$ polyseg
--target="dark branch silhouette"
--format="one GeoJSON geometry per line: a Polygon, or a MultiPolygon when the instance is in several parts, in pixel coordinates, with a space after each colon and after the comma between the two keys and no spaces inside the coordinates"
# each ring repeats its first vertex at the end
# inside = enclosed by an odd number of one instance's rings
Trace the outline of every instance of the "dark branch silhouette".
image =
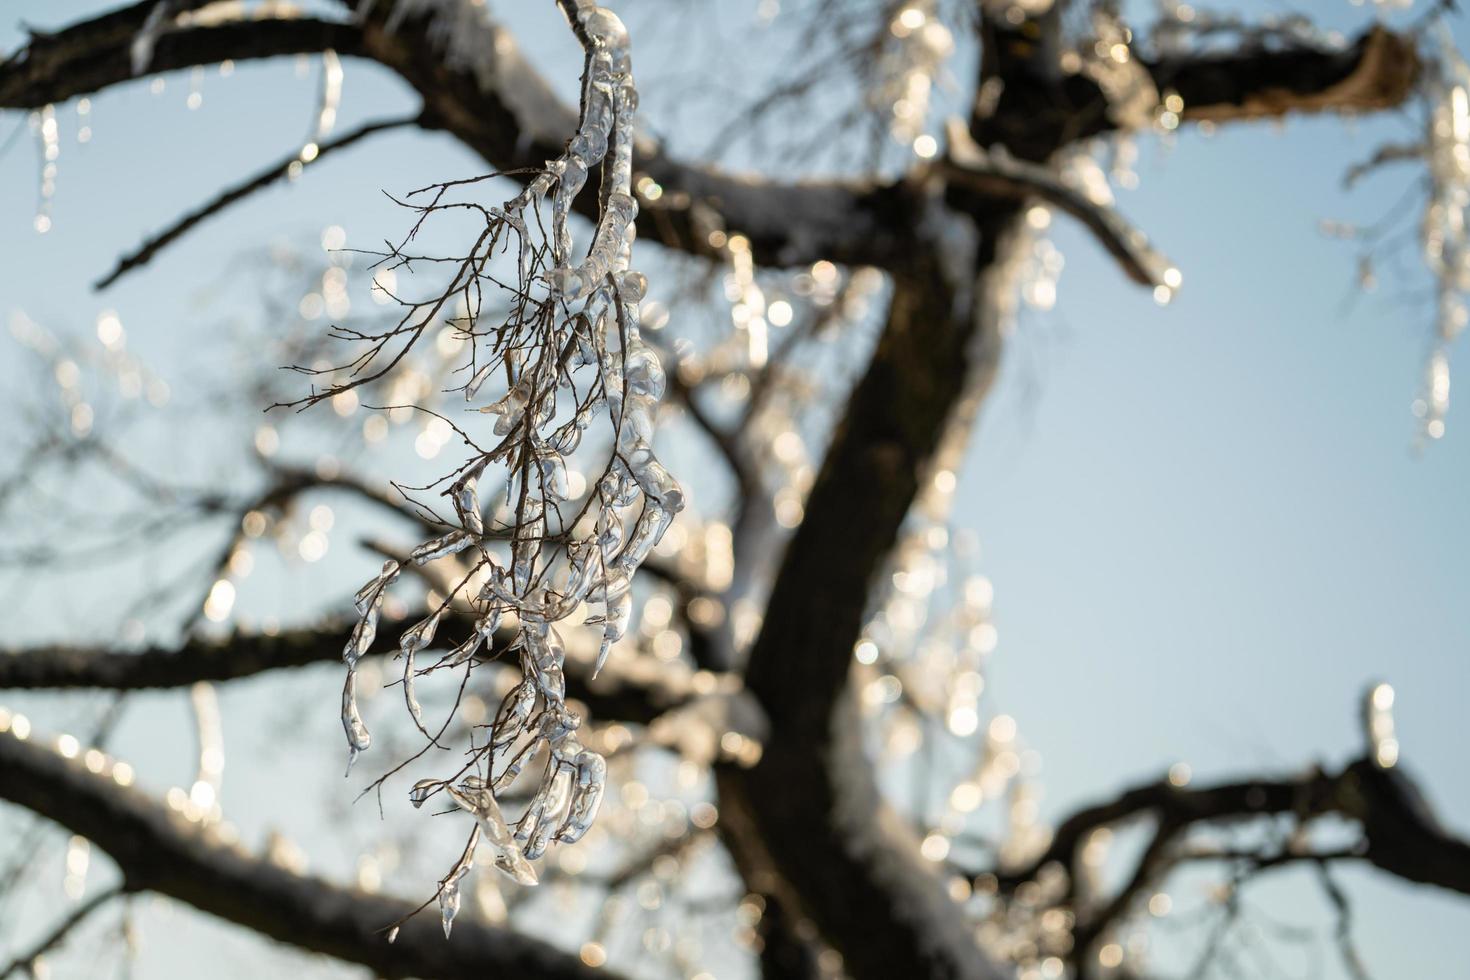
{"type": "MultiPolygon", "coordinates": [[[[673,679],[610,670],[594,681],[585,662],[567,674],[567,692],[600,718],[654,727],[720,688],[762,733],[759,754],[728,749],[719,734],[741,735],[723,701],[716,716],[718,833],[749,893],[760,901],[761,968],[767,978],[819,976],[827,946],[856,978],[998,978],[1009,970],[981,950],[939,863],[922,859],[914,827],[883,797],[865,748],[853,672],[854,649],[913,505],[959,451],[998,370],[1019,233],[1030,201],[1049,203],[1078,219],[1139,285],[1172,289],[1179,274],[1112,210],[1056,176],[1056,161],[1087,139],[1137,126],[1097,79],[1060,68],[1061,11],[1001,16],[985,3],[975,9],[982,49],[970,119],[952,124],[947,144],[894,179],[788,181],[680,161],[643,136],[633,149],[633,171],[661,189],[637,203],[639,233],[672,249],[724,262],[730,235],[741,235],[756,267],[876,266],[892,284],[876,345],[839,413],[794,530],[776,544],[775,572],[743,664],[733,662],[732,615],[702,584],[648,565],[675,594],[693,668],[673,679]]],[[[381,932],[410,906],[298,875],[225,844],[148,798],[26,739],[0,734],[0,796],[94,841],[118,863],[126,891],[154,890],[281,941],[366,965],[381,976],[592,976],[601,971],[511,931],[466,921],[446,943],[435,922],[411,918],[391,944],[381,932]]],[[[1086,905],[1071,884],[1063,901],[1077,916],[1072,967],[1087,977],[1094,945],[1127,917],[1145,889],[1184,861],[1219,860],[1258,872],[1295,863],[1316,864],[1340,914],[1346,956],[1348,908],[1326,865],[1357,860],[1404,879],[1470,895],[1470,843],[1441,827],[1405,774],[1369,756],[1339,770],[1194,788],[1151,782],[1063,820],[1043,854],[1022,867],[965,868],[1008,896],[1055,865],[1077,877],[1079,852],[1092,832],[1130,821],[1152,819],[1155,834],[1121,890],[1086,905]],[[1181,844],[1192,826],[1235,824],[1268,815],[1349,817],[1361,827],[1361,845],[1344,851],[1188,852],[1181,844]]],[[[413,118],[369,124],[319,148],[323,154],[390,127],[413,125],[447,132],[498,171],[525,179],[565,152],[579,114],[558,100],[503,27],[486,22],[483,47],[494,55],[476,66],[451,63],[426,11],[396,23],[393,3],[342,4],[353,20],[266,17],[221,24],[179,23],[158,35],[146,72],[330,50],[386,66],[423,100],[413,118]]],[[[1289,39],[1147,59],[1124,45],[1123,58],[1161,98],[1179,100],[1174,123],[1250,120],[1298,113],[1396,110],[1414,95],[1424,69],[1415,40],[1376,26],[1340,48],[1289,39]]],[[[0,655],[0,688],[142,690],[221,681],[341,659],[352,625],[328,622],[269,635],[244,633],[137,652],[59,645],[0,655]]],[[[134,81],[131,45],[156,6],[144,1],[33,39],[0,67],[0,108],[34,108],[134,81]]],[[[670,387],[731,468],[742,498],[763,493],[745,435],[702,409],[695,386],[674,375],[670,387]]],[[[201,221],[288,174],[294,157],[221,194],[126,256],[100,286],[145,263],[201,221]]],[[[301,471],[265,491],[270,503],[332,484],[301,471]]],[[[431,528],[435,520],[358,484],[355,491],[431,528]]],[[[376,373],[303,399],[316,402],[389,374],[397,358],[376,373]]],[[[415,341],[444,311],[451,289],[419,324],[399,325],[415,341]]],[[[470,297],[485,271],[466,259],[457,287],[470,297]]],[[[574,206],[595,220],[608,194],[581,194],[574,206]]],[[[453,610],[443,628],[470,631],[474,621],[453,610]]],[[[509,636],[497,634],[484,659],[507,652],[509,636]]]]}

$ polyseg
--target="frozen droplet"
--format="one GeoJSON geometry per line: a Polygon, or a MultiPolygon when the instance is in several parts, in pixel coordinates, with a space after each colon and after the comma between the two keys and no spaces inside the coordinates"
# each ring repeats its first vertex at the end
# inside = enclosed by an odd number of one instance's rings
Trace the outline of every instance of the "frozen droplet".
{"type": "Polygon", "coordinates": [[[439,893],[439,903],[444,934],[447,940],[450,936],[454,919],[460,910],[461,902],[458,880],[455,880],[444,886],[439,893]]]}
{"type": "Polygon", "coordinates": [[[438,663],[435,667],[454,667],[462,665],[472,658],[484,642],[484,637],[480,632],[475,632],[457,646],[438,663]]]}
{"type": "Polygon", "coordinates": [[[366,615],[369,609],[379,602],[383,592],[396,578],[400,569],[399,562],[390,559],[384,563],[378,576],[363,586],[356,594],[354,598],[354,604],[359,615],[366,615]]]}
{"type": "Polygon", "coordinates": [[[442,780],[432,779],[424,779],[416,782],[410,790],[409,796],[411,804],[416,808],[420,808],[430,795],[443,785],[442,780]]]}
{"type": "Polygon", "coordinates": [[[349,774],[353,764],[359,754],[367,750],[371,744],[371,736],[360,716],[356,700],[356,674],[355,667],[349,667],[343,691],[342,702],[342,721],[349,745],[349,758],[345,775],[349,774]]]}
{"type": "Polygon", "coordinates": [[[448,491],[457,514],[466,530],[475,535],[484,534],[483,518],[477,491],[478,476],[483,468],[482,464],[473,468],[458,479],[448,491]]]}
{"type": "Polygon", "coordinates": [[[566,819],[557,832],[557,839],[567,843],[573,843],[580,839],[592,825],[600,808],[605,789],[606,771],[606,761],[599,753],[583,749],[572,760],[576,775],[566,819]]]}
{"type": "Polygon", "coordinates": [[[437,559],[458,553],[474,543],[474,536],[463,530],[455,530],[425,543],[414,549],[410,556],[414,564],[421,566],[437,559]]]}
{"type": "Polygon", "coordinates": [[[538,688],[530,679],[525,679],[509,691],[502,701],[492,728],[492,747],[497,751],[515,741],[522,733],[534,707],[538,688]]]}
{"type": "Polygon", "coordinates": [[[401,652],[406,655],[410,655],[432,643],[438,624],[444,613],[446,607],[440,606],[435,612],[406,631],[400,637],[399,643],[401,652]]]}
{"type": "Polygon", "coordinates": [[[480,367],[467,385],[465,391],[466,402],[474,399],[482,385],[489,377],[496,365],[493,361],[480,367]]]}

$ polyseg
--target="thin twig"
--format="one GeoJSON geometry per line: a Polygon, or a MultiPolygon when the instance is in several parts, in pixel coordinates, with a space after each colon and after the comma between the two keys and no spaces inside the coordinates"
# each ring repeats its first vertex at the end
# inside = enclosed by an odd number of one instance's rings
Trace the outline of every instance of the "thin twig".
{"type": "MultiPolygon", "coordinates": [[[[106,288],[127,273],[147,264],[164,248],[181,237],[198,224],[248,196],[290,176],[294,165],[305,165],[298,152],[247,180],[230,188],[199,208],[185,215],[163,231],[147,239],[138,249],[122,258],[112,271],[94,284],[95,290],[106,288]]],[[[335,140],[321,144],[311,162],[315,163],[331,152],[345,148],[372,134],[422,123],[422,114],[367,123],[335,140]]]]}
{"type": "Polygon", "coordinates": [[[17,957],[0,972],[0,980],[4,979],[23,969],[30,970],[31,965],[41,956],[60,945],[67,937],[71,931],[110,900],[124,894],[124,889],[119,885],[97,893],[90,899],[78,906],[37,944],[17,957]]]}

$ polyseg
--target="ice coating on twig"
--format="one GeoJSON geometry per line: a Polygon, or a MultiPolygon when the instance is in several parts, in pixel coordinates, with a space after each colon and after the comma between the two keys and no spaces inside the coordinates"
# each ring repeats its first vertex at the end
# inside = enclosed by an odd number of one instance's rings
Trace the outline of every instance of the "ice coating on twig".
{"type": "Polygon", "coordinates": [[[473,866],[475,852],[481,835],[481,828],[477,825],[472,831],[466,846],[459,859],[446,877],[441,881],[438,896],[443,930],[446,938],[450,937],[453,921],[461,907],[460,884],[461,880],[468,875],[473,866]]]}
{"type": "Polygon", "coordinates": [[[493,850],[492,864],[512,879],[524,885],[535,885],[538,879],[534,869],[524,855],[504,819],[495,796],[477,777],[470,777],[457,786],[447,786],[447,792],[459,807],[472,815],[476,820],[478,836],[493,850]]]}
{"type": "MultiPolygon", "coordinates": [[[[560,631],[591,624],[598,630],[597,670],[631,625],[633,577],[685,504],[684,492],[652,449],[666,377],[656,351],[640,336],[640,312],[648,281],[630,266],[639,208],[633,194],[634,117],[637,105],[627,30],[614,13],[586,0],[558,0],[586,56],[580,118],[564,152],[527,180],[517,195],[499,207],[487,207],[486,245],[465,262],[472,280],[494,253],[515,266],[517,287],[505,324],[478,329],[473,311],[462,328],[472,355],[460,379],[475,428],[494,438],[482,449],[461,433],[475,453],[442,481],[438,507],[430,508],[443,532],[414,548],[404,565],[416,571],[439,561],[457,569],[450,595],[437,586],[427,616],[399,636],[405,703],[414,724],[427,737],[414,680],[436,670],[465,668],[509,653],[523,674],[501,701],[488,740],[471,745],[470,763],[446,779],[419,780],[407,795],[416,808],[442,790],[476,820],[477,836],[440,888],[438,897],[446,934],[459,907],[460,880],[471,868],[475,843],[494,849],[492,864],[521,885],[537,883],[531,862],[556,842],[573,843],[584,836],[598,813],[605,787],[607,762],[576,738],[583,720],[566,705],[565,651],[560,631]],[[496,796],[531,767],[543,764],[535,791],[518,819],[506,820],[496,796]],[[599,205],[590,239],[579,247],[573,236],[571,213],[584,189],[599,205]],[[475,621],[472,633],[448,638],[445,653],[425,669],[416,660],[468,608],[475,621]]],[[[356,710],[353,667],[374,643],[385,594],[401,572],[392,561],[354,597],[359,620],[343,653],[350,670],[343,711],[353,758],[369,745],[356,710]]],[[[421,1],[397,4],[384,25],[390,31],[426,13],[429,42],[465,56],[452,31],[468,5],[421,1]]]]}

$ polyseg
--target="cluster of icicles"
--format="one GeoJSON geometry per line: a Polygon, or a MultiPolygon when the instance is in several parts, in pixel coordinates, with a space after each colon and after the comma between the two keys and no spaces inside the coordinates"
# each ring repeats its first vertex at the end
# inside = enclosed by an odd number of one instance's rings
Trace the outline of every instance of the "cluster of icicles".
{"type": "Polygon", "coordinates": [[[1470,231],[1467,227],[1466,211],[1470,206],[1470,68],[1457,52],[1447,28],[1442,25],[1440,57],[1432,63],[1428,88],[1430,107],[1426,144],[1430,183],[1429,198],[1423,218],[1421,236],[1426,262],[1435,278],[1437,312],[1434,341],[1427,365],[1424,392],[1413,406],[1429,439],[1443,436],[1450,392],[1449,347],[1470,320],[1464,293],[1470,289],[1470,231]]]}
{"type": "MultiPolygon", "coordinates": [[[[519,656],[522,678],[500,704],[488,742],[454,778],[420,780],[409,795],[416,808],[441,791],[476,822],[460,860],[441,883],[439,899],[446,934],[459,907],[459,886],[481,845],[491,848],[493,865],[524,885],[538,881],[531,863],[553,842],[574,843],[587,832],[603,800],[606,761],[578,741],[581,718],[566,707],[563,647],[554,627],[586,602],[598,612],[585,621],[602,627],[596,670],[630,625],[632,577],[684,504],[683,492],[650,449],[658,401],[665,387],[665,374],[653,350],[639,338],[638,315],[646,280],[629,266],[637,206],[631,194],[634,92],[626,30],[614,14],[582,0],[572,16],[588,56],[581,119],[568,148],[495,215],[520,234],[519,271],[523,288],[542,287],[557,314],[556,325],[531,354],[513,351],[479,369],[464,389],[471,402],[496,368],[508,378],[505,396],[479,410],[494,415],[498,448],[470,459],[447,490],[460,526],[412,551],[409,561],[416,567],[470,550],[489,574],[471,601],[478,617],[473,633],[428,669],[463,666],[490,645],[505,613],[514,613],[516,634],[508,649],[519,656]],[[557,513],[570,496],[566,461],[598,414],[607,413],[616,447],[595,489],[595,519],[559,529],[548,527],[548,506],[557,513]],[[603,165],[605,202],[588,252],[574,262],[568,214],[592,167],[603,165]],[[509,539],[509,568],[491,547],[477,489],[491,463],[504,463],[507,516],[495,540],[509,539]],[[521,819],[508,822],[496,798],[545,747],[546,763],[539,786],[521,819]],[[558,415],[557,395],[580,368],[595,368],[594,396],[558,415]],[[550,201],[550,266],[527,246],[527,226],[536,227],[536,210],[550,201]],[[630,530],[624,528],[640,499],[643,505],[630,530]]],[[[356,705],[356,664],[373,643],[385,594],[403,569],[393,560],[355,596],[359,620],[343,653],[348,669],[341,710],[352,762],[372,741],[356,705]]],[[[415,656],[431,645],[450,598],[399,637],[406,705],[422,731],[421,710],[414,693],[415,656]]]]}
{"type": "Polygon", "coordinates": [[[890,133],[898,143],[909,145],[925,133],[929,120],[932,91],[944,74],[944,65],[954,53],[954,36],[940,19],[936,0],[916,0],[896,10],[888,28],[892,38],[887,52],[879,63],[880,83],[869,97],[874,106],[890,113],[890,133]]]}

